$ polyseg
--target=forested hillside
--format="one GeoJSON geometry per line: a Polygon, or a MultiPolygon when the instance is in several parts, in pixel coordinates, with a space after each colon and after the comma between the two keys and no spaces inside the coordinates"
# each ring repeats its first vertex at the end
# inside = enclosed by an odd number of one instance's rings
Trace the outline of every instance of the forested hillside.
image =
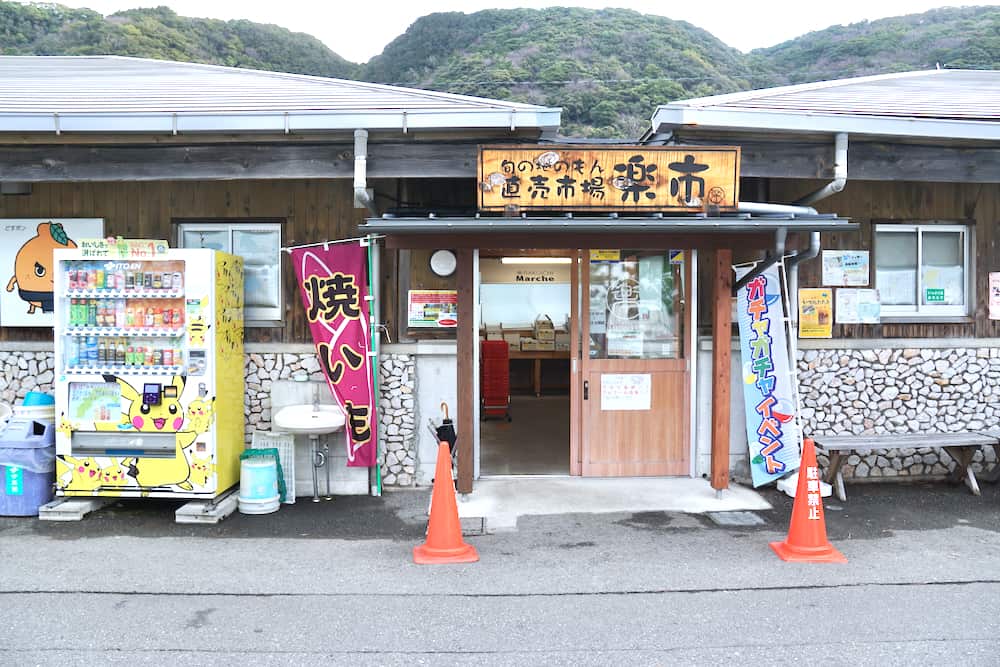
{"type": "Polygon", "coordinates": [[[183,17],[164,7],[123,11],[106,17],[88,9],[73,9],[53,4],[24,5],[10,2],[0,2],[0,55],[118,55],[205,63],[344,78],[357,78],[361,67],[343,59],[316,38],[272,25],[266,25],[243,20],[227,21],[183,17]]]}
{"type": "Polygon", "coordinates": [[[932,10],[924,13],[833,27],[810,33],[771,48],[756,50],[750,54],[750,62],[774,73],[774,84],[807,82],[898,71],[928,69],[937,67],[976,69],[1000,69],[1000,7],[966,7],[932,10]]]}
{"type": "Polygon", "coordinates": [[[1000,8],[994,6],[952,8],[819,30],[776,46],[744,54],[724,44],[710,33],[688,23],[622,9],[594,10],[571,8],[485,10],[473,13],[435,13],[422,17],[364,66],[349,62],[312,36],[245,20],[227,21],[181,17],[166,8],[128,10],[104,17],[94,11],[71,9],[53,4],[26,5],[0,1],[0,53],[10,55],[68,55],[111,54],[197,62],[363,80],[563,107],[563,134],[574,136],[635,138],[645,129],[655,106],[672,100],[763,87],[888,72],[945,67],[1000,69],[1000,8]]]}
{"type": "Polygon", "coordinates": [[[563,107],[563,133],[575,135],[635,136],[646,124],[655,105],[671,99],[736,91],[771,79],[753,74],[743,53],[729,47],[709,33],[686,22],[620,9],[591,10],[575,8],[485,10],[471,14],[435,13],[421,18],[366,65],[364,75],[368,80],[563,107]]]}

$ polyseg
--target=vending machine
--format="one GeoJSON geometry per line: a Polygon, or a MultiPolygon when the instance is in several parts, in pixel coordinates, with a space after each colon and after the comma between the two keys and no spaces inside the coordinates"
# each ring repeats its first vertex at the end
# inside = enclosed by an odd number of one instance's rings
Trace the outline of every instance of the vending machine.
{"type": "Polygon", "coordinates": [[[239,482],[239,455],[244,448],[243,265],[240,257],[208,249],[162,249],[158,252],[131,253],[110,243],[104,252],[91,248],[55,251],[55,300],[56,494],[62,496],[214,498],[239,482]]]}

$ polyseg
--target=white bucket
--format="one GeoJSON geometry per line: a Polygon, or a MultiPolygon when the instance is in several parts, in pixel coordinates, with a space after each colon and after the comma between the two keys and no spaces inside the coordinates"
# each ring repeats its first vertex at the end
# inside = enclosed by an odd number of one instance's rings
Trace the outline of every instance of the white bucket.
{"type": "Polygon", "coordinates": [[[280,506],[280,496],[277,477],[277,469],[274,460],[270,458],[248,458],[241,462],[240,492],[238,501],[239,511],[244,514],[265,514],[275,512],[280,506]]]}

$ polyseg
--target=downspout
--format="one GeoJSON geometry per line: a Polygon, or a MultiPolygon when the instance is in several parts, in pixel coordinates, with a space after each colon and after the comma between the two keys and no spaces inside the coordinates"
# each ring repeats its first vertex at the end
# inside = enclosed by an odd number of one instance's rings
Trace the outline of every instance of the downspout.
{"type": "Polygon", "coordinates": [[[773,250],[768,251],[765,257],[750,271],[740,279],[735,282],[732,287],[732,295],[736,296],[741,288],[775,264],[783,257],[787,235],[787,227],[779,227],[775,232],[775,245],[773,250]]]}
{"type": "Polygon", "coordinates": [[[355,158],[353,187],[355,208],[367,208],[373,217],[378,215],[372,197],[367,188],[366,173],[368,130],[356,129],[354,133],[355,144],[354,153],[355,158]]]}
{"type": "MultiPolygon", "coordinates": [[[[792,204],[778,204],[747,202],[739,202],[739,212],[763,215],[773,214],[816,215],[817,211],[808,205],[842,191],[846,186],[848,174],[847,160],[848,138],[847,133],[836,133],[835,141],[834,179],[814,192],[801,198],[792,204]]],[[[815,258],[820,251],[820,233],[812,232],[810,239],[810,247],[805,251],[794,251],[786,260],[788,275],[789,299],[792,311],[789,315],[791,325],[797,328],[797,316],[798,264],[805,260],[815,258]]],[[[783,227],[776,236],[776,245],[758,265],[742,279],[736,282],[733,287],[734,294],[748,282],[778,261],[784,253],[785,236],[787,231],[783,227]]]]}
{"type": "Polygon", "coordinates": [[[793,203],[801,205],[808,205],[842,191],[847,183],[848,164],[847,166],[848,138],[847,133],[836,133],[835,139],[834,179],[830,182],[816,191],[801,198],[793,203]]]}

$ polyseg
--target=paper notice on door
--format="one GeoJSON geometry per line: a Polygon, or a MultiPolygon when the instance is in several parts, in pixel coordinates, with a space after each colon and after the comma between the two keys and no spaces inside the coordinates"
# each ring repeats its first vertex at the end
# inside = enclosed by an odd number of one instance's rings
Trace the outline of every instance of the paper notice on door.
{"type": "Polygon", "coordinates": [[[651,374],[601,374],[601,411],[624,410],[642,411],[651,409],[651,374]]]}
{"type": "Polygon", "coordinates": [[[989,292],[988,304],[989,314],[989,319],[994,320],[1000,320],[1000,272],[996,272],[988,274],[989,292]]]}

